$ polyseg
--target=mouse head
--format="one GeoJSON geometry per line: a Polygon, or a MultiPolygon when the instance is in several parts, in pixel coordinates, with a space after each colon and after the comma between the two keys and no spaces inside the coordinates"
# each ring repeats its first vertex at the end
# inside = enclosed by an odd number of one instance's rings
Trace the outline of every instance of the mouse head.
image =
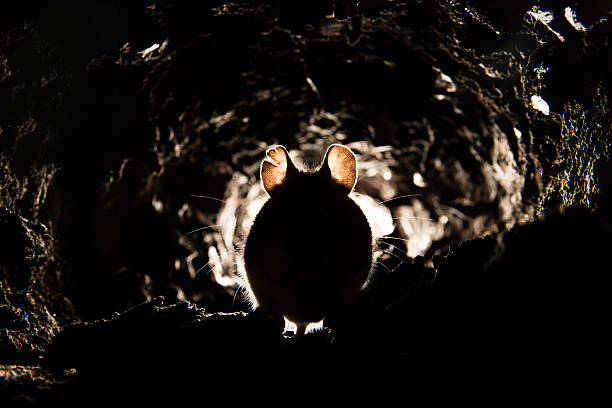
{"type": "MultiPolygon", "coordinates": [[[[330,181],[333,186],[347,195],[353,190],[357,179],[357,173],[356,158],[354,154],[348,147],[337,144],[332,144],[328,149],[321,165],[317,170],[313,172],[319,176],[318,182],[325,181],[330,181]]],[[[261,181],[266,192],[272,197],[279,191],[286,189],[295,179],[299,178],[300,172],[295,166],[291,160],[287,151],[283,146],[279,145],[269,148],[266,152],[267,158],[262,162],[260,171],[261,181]]]]}

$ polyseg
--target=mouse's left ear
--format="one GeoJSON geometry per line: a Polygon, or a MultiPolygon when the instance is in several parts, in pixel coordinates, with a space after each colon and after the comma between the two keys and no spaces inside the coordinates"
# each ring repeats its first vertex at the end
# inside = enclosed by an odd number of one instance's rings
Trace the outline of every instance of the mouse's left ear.
{"type": "Polygon", "coordinates": [[[350,193],[354,187],[357,179],[357,163],[355,154],[347,147],[339,144],[333,144],[328,149],[321,168],[321,171],[328,172],[335,182],[346,190],[346,194],[350,193]]]}
{"type": "Polygon", "coordinates": [[[267,193],[272,195],[274,190],[286,182],[287,178],[291,178],[297,171],[290,158],[286,148],[278,144],[277,146],[267,149],[266,153],[266,157],[262,163],[260,169],[260,177],[264,188],[267,193]]]}

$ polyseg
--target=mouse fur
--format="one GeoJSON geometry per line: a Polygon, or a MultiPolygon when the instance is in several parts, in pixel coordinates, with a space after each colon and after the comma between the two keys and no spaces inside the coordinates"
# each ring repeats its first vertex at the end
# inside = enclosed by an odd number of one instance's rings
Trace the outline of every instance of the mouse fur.
{"type": "Polygon", "coordinates": [[[345,305],[356,297],[368,279],[373,263],[373,242],[372,231],[366,217],[361,209],[350,196],[357,179],[356,157],[348,147],[335,144],[329,147],[320,166],[314,169],[295,167],[285,147],[278,145],[268,149],[260,168],[260,176],[262,185],[269,197],[256,216],[248,233],[243,252],[244,272],[248,288],[256,306],[268,313],[281,314],[288,320],[297,325],[297,334],[303,334],[308,324],[323,320],[327,314],[345,305]]]}

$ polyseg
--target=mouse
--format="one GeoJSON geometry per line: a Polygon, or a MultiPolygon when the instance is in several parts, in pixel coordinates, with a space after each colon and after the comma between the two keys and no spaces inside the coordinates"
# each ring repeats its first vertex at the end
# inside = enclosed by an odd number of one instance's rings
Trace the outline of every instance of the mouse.
{"type": "Polygon", "coordinates": [[[304,335],[309,324],[321,322],[330,313],[347,305],[356,298],[368,281],[374,261],[374,240],[371,227],[363,211],[351,196],[357,180],[357,158],[348,146],[333,144],[328,147],[322,162],[316,167],[295,165],[284,146],[278,145],[268,148],[260,167],[260,182],[269,197],[255,217],[246,238],[242,257],[246,286],[254,306],[269,314],[280,315],[295,326],[295,335],[304,335]]]}

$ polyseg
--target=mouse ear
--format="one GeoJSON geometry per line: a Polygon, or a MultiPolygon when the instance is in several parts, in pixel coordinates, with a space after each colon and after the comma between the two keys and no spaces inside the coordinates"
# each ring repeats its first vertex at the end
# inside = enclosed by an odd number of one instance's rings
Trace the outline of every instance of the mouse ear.
{"type": "Polygon", "coordinates": [[[357,164],[356,157],[352,151],[347,147],[339,144],[333,144],[328,148],[321,170],[329,173],[331,177],[334,181],[345,189],[347,194],[351,192],[357,180],[357,164]]]}
{"type": "Polygon", "coordinates": [[[269,194],[279,186],[284,183],[288,176],[290,177],[297,170],[291,161],[287,151],[284,146],[278,145],[271,148],[267,149],[265,158],[261,165],[260,171],[260,175],[263,186],[267,193],[269,194]]]}

